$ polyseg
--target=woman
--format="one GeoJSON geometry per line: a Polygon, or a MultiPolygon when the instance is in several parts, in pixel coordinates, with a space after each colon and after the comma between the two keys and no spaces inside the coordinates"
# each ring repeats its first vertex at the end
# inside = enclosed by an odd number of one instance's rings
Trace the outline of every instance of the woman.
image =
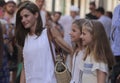
{"type": "Polygon", "coordinates": [[[5,45],[4,45],[3,41],[3,37],[2,26],[0,22],[0,83],[9,83],[9,75],[8,62],[8,56],[6,55],[9,55],[5,45]]]}
{"type": "MultiPolygon", "coordinates": [[[[42,21],[40,16],[38,7],[33,3],[29,1],[23,3],[19,8],[17,12],[16,19],[16,39],[19,45],[23,47],[23,51],[24,65],[21,76],[21,83],[56,83],[56,79],[54,73],[54,62],[53,62],[50,48],[49,43],[47,32],[47,29],[44,29],[42,26],[42,21]]],[[[66,51],[70,53],[72,53],[72,50],[70,46],[64,42],[62,38],[59,34],[55,28],[49,28],[50,33],[51,31],[52,38],[50,35],[50,39],[53,38],[57,45],[58,45],[66,51]],[[54,31],[54,36],[53,34],[54,31]]],[[[53,46],[54,48],[54,45],[53,46]]]]}

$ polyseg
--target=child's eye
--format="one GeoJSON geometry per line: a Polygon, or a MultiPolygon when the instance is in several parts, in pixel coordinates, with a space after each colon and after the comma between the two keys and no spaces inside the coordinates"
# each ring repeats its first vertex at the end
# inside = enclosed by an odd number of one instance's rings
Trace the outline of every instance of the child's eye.
{"type": "Polygon", "coordinates": [[[28,15],[25,15],[25,17],[28,17],[28,15]]]}
{"type": "Polygon", "coordinates": [[[71,31],[76,32],[74,29],[71,31]]]}
{"type": "Polygon", "coordinates": [[[86,33],[82,32],[83,35],[86,35],[84,34],[86,33]]]}

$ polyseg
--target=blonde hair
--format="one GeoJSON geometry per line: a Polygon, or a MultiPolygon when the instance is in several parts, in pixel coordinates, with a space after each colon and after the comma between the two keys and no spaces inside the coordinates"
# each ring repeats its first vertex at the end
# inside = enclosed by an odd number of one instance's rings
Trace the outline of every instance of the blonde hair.
{"type": "MultiPolygon", "coordinates": [[[[92,36],[92,41],[91,46],[87,46],[86,49],[86,54],[84,55],[88,56],[87,55],[92,53],[93,57],[94,58],[96,62],[103,62],[109,65],[108,66],[108,67],[112,67],[113,66],[115,61],[114,58],[113,54],[110,47],[109,41],[107,37],[106,33],[103,26],[99,21],[95,20],[90,20],[92,21],[88,21],[84,23],[83,28],[89,31],[92,36]]],[[[86,56],[84,59],[85,61],[86,56]]]]}

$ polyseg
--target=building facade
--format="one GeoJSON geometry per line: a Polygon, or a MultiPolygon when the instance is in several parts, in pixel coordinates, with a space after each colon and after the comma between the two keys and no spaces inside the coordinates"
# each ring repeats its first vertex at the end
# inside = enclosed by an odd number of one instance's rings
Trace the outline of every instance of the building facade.
{"type": "Polygon", "coordinates": [[[70,7],[71,5],[75,5],[79,7],[80,11],[79,13],[81,18],[84,18],[86,13],[90,12],[89,11],[89,5],[90,1],[95,1],[97,7],[101,6],[105,8],[106,11],[113,11],[117,4],[118,5],[120,2],[120,0],[46,0],[46,5],[45,3],[46,7],[45,5],[46,9],[47,10],[52,12],[55,11],[60,11],[64,14],[69,14],[70,7]]]}
{"type": "MultiPolygon", "coordinates": [[[[116,5],[120,3],[120,0],[46,0],[45,6],[46,10],[51,12],[56,11],[60,11],[64,14],[62,15],[67,14],[69,14],[69,10],[71,5],[75,5],[79,7],[80,11],[79,13],[81,18],[84,18],[86,13],[90,12],[89,11],[89,2],[91,1],[95,1],[95,2],[97,6],[97,7],[102,6],[104,7],[106,11],[113,11],[116,5]]],[[[19,1],[26,1],[24,0],[15,0],[16,2],[19,1]]],[[[36,0],[30,0],[34,2],[36,0]]]]}

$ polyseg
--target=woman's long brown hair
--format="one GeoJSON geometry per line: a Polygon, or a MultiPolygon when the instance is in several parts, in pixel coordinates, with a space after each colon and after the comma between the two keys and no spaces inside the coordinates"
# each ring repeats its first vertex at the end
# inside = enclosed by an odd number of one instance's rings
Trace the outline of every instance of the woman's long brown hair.
{"type": "Polygon", "coordinates": [[[30,31],[30,29],[25,29],[22,23],[21,22],[21,18],[20,13],[23,9],[27,9],[29,11],[33,14],[39,13],[38,14],[37,23],[35,33],[37,36],[40,36],[43,30],[43,29],[42,25],[43,27],[42,19],[40,15],[40,12],[38,8],[35,4],[30,1],[25,1],[27,2],[22,3],[18,9],[16,16],[16,27],[15,32],[16,40],[19,45],[23,47],[24,46],[24,42],[27,35],[30,31]]]}

